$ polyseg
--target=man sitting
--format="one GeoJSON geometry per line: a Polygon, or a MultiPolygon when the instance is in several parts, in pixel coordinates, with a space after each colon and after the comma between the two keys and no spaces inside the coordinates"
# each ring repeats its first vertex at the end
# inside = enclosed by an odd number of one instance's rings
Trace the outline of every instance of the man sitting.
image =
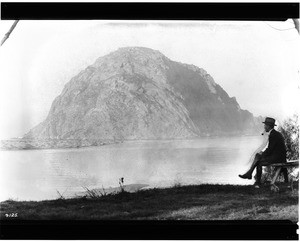
{"type": "MultiPolygon", "coordinates": [[[[275,123],[275,119],[268,117],[266,117],[264,124],[264,128],[266,132],[270,132],[269,136],[268,145],[267,149],[263,153],[262,151],[256,154],[253,162],[249,170],[244,174],[239,176],[240,178],[247,179],[252,179],[252,173],[256,167],[256,181],[254,185],[259,188],[261,184],[262,166],[267,166],[271,164],[278,163],[282,163],[286,162],[286,148],[285,144],[284,139],[281,133],[280,133],[274,129],[275,123]]],[[[285,182],[288,182],[288,177],[287,170],[285,167],[283,170],[285,182]]]]}

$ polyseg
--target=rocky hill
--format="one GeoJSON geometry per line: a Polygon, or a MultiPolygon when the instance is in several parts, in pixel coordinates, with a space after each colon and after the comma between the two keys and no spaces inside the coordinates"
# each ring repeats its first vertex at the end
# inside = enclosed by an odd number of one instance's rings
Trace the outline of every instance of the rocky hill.
{"type": "Polygon", "coordinates": [[[136,139],[157,139],[186,138],[211,135],[244,134],[249,134],[261,129],[261,124],[257,125],[259,121],[248,111],[242,110],[234,97],[230,97],[213,79],[206,71],[196,66],[179,63],[171,60],[158,51],[140,47],[129,47],[120,49],[105,56],[99,58],[91,65],[70,80],[65,86],[62,92],[53,102],[47,118],[23,137],[27,139],[113,140],[136,139]]]}

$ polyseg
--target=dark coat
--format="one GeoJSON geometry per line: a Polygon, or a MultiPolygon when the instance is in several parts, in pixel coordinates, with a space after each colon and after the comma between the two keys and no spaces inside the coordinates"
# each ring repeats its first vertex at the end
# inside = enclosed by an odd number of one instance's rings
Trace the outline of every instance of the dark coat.
{"type": "Polygon", "coordinates": [[[284,139],[281,133],[273,129],[270,134],[269,137],[269,143],[267,149],[263,152],[262,157],[272,162],[273,163],[281,163],[286,162],[286,148],[284,139]]]}

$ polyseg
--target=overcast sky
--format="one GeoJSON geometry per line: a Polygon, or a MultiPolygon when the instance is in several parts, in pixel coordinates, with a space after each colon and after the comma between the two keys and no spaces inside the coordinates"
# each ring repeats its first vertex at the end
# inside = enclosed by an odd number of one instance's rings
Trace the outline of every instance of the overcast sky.
{"type": "MultiPolygon", "coordinates": [[[[235,96],[242,109],[247,109],[255,115],[272,116],[280,121],[296,112],[299,101],[299,59],[300,53],[299,36],[291,21],[283,22],[242,22],[200,21],[186,22],[131,21],[20,21],[9,38],[0,49],[0,139],[22,136],[32,128],[46,118],[54,98],[60,94],[65,84],[80,71],[95,61],[99,57],[126,46],[142,46],[158,50],[172,60],[195,65],[205,69],[214,79],[231,96],[235,96]]],[[[1,40],[14,21],[0,21],[0,38],[1,40]]]]}

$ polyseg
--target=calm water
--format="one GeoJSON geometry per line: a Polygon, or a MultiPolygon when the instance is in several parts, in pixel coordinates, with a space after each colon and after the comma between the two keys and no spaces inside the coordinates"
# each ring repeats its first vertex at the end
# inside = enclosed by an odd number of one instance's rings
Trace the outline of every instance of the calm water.
{"type": "Polygon", "coordinates": [[[84,191],[83,186],[90,188],[107,187],[117,187],[119,178],[124,177],[125,185],[138,183],[147,184],[151,187],[171,186],[177,183],[184,184],[218,183],[223,184],[248,184],[254,182],[240,179],[238,175],[246,170],[250,157],[257,148],[263,142],[262,137],[229,137],[224,138],[203,138],[195,140],[149,141],[129,141],[119,144],[95,147],[76,149],[44,150],[0,151],[0,201],[10,198],[22,200],[40,200],[58,198],[57,191],[66,196],[79,192],[84,191]]]}

